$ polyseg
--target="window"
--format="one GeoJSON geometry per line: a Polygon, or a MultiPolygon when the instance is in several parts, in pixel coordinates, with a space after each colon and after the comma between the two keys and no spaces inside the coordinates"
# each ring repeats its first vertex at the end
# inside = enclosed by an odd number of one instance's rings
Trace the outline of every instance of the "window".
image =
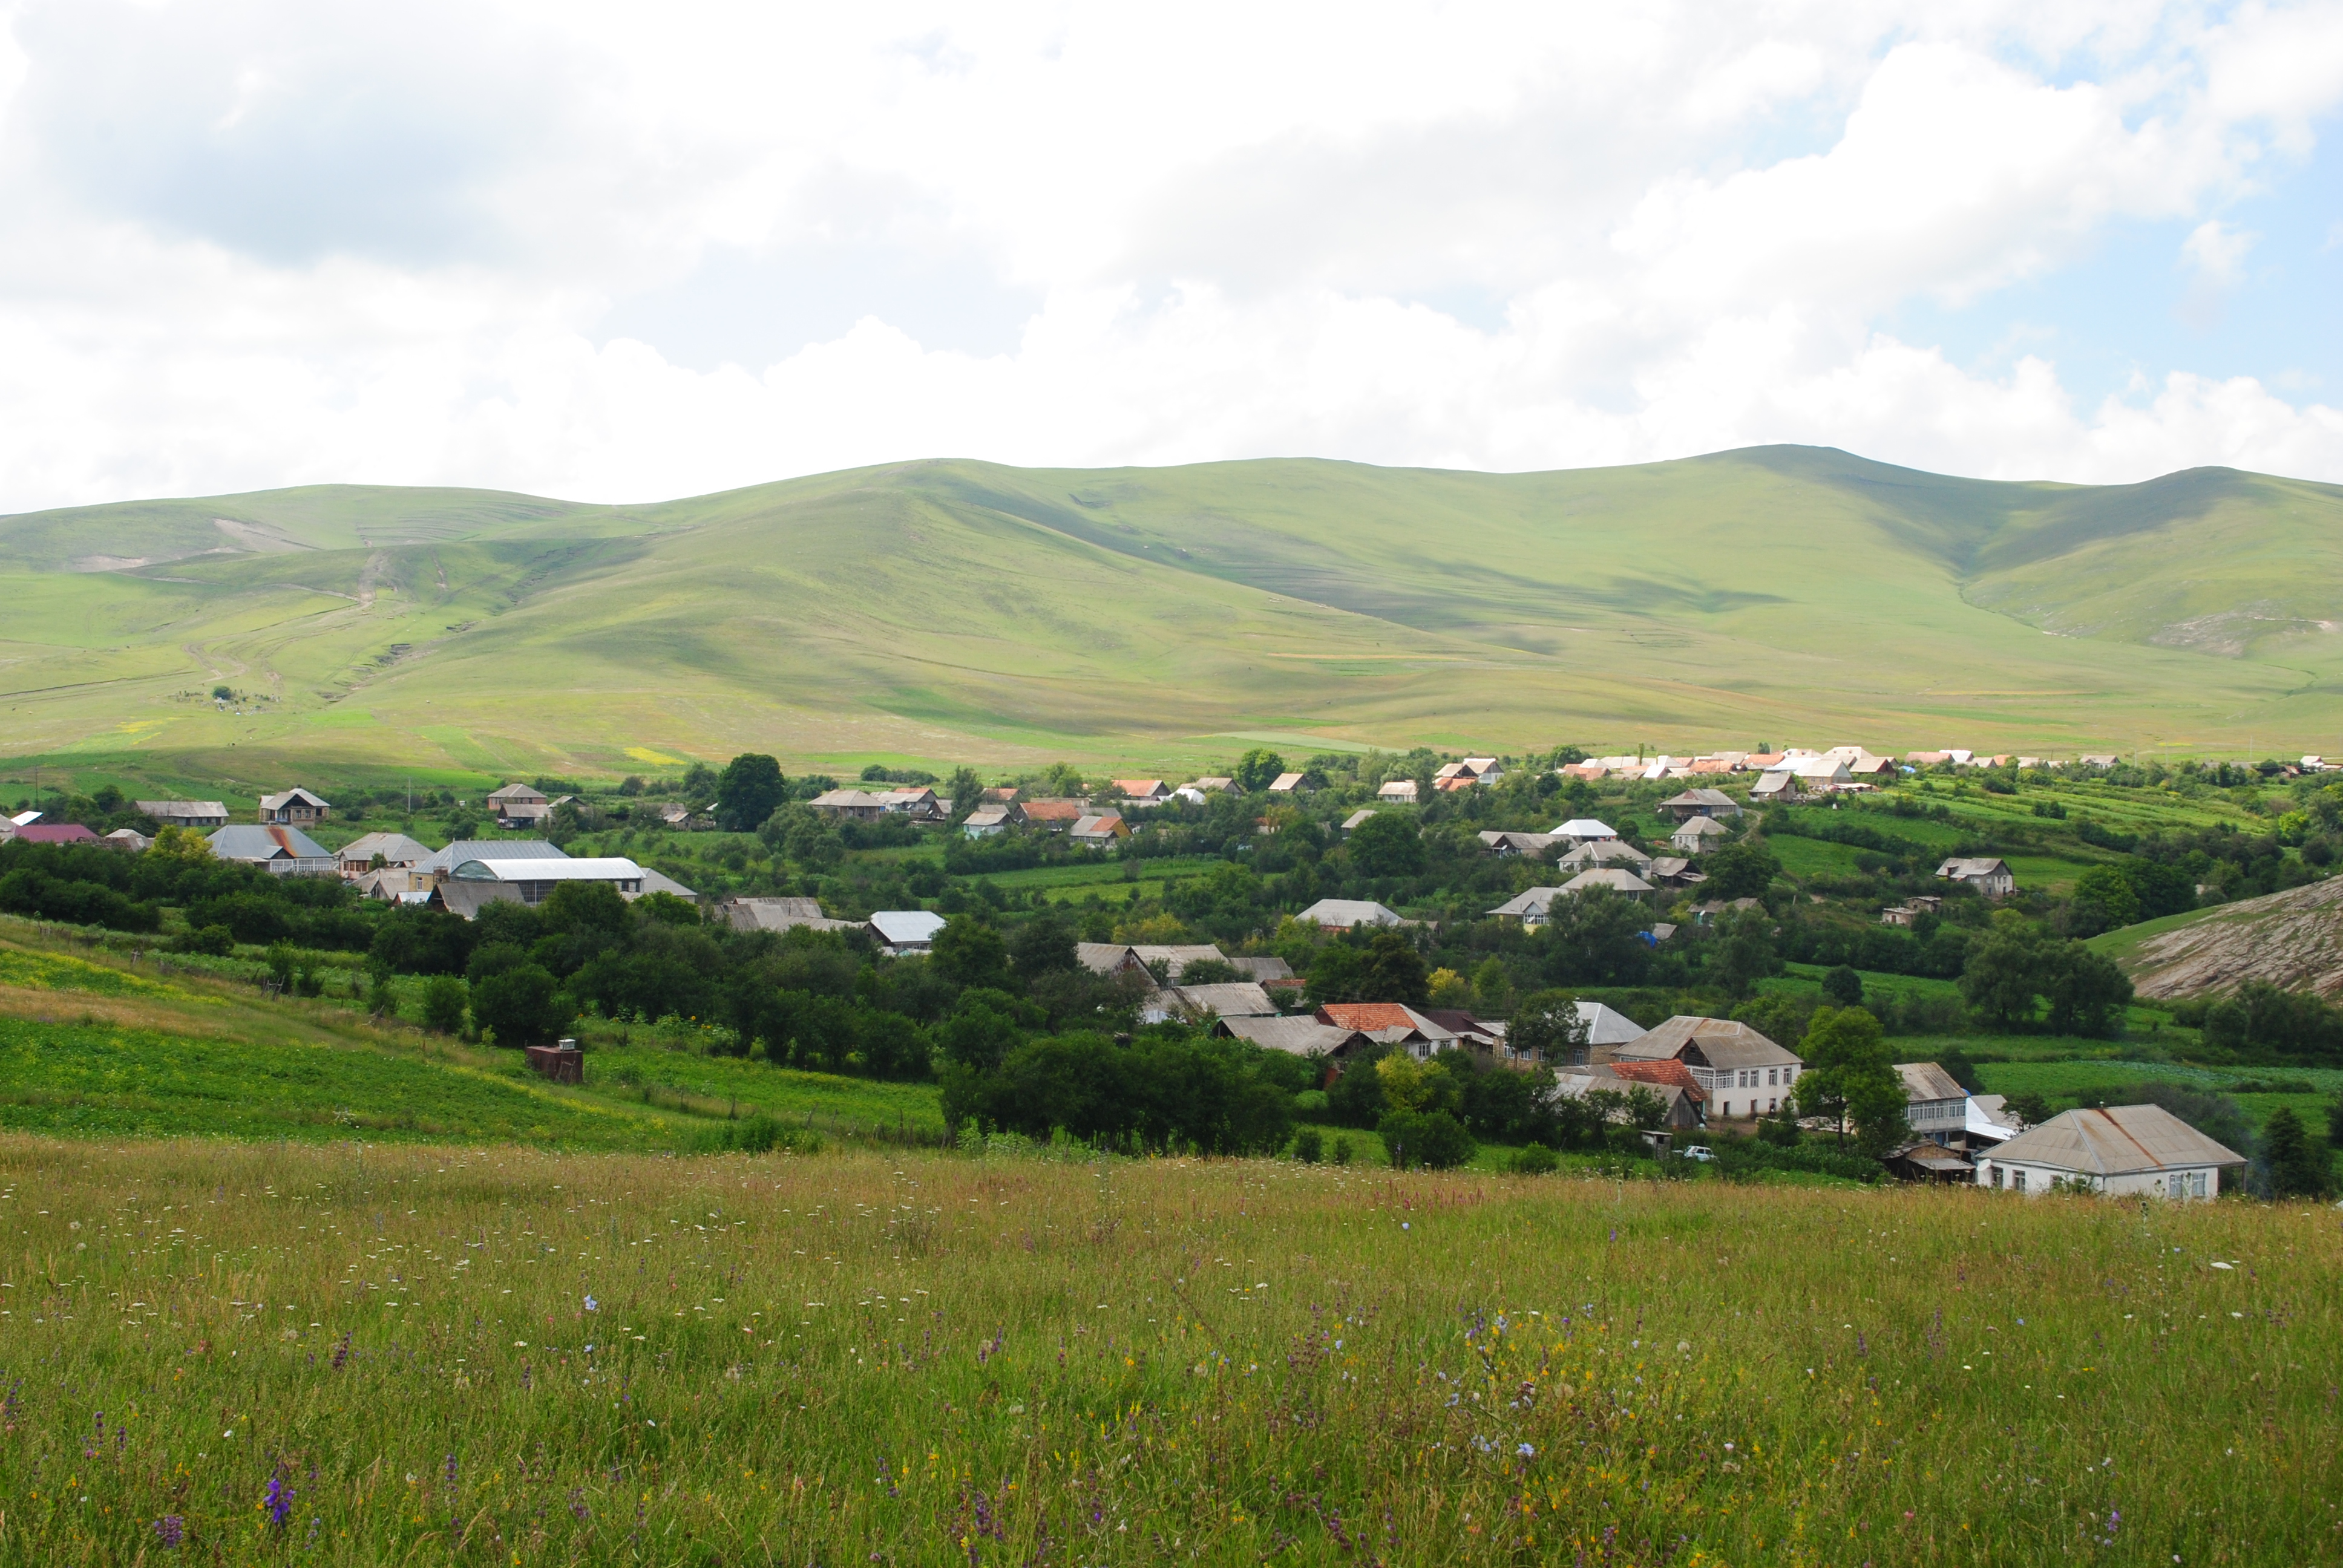
{"type": "Polygon", "coordinates": [[[2026,1191],[2026,1173],[2022,1171],[2011,1171],[2011,1190],[2021,1193],[2026,1191]]]}
{"type": "Polygon", "coordinates": [[[2190,1196],[2201,1198],[2207,1196],[2207,1173],[2203,1171],[2194,1171],[2189,1175],[2190,1196]]]}
{"type": "Polygon", "coordinates": [[[1778,1083],[1777,1070],[1767,1070],[1766,1078],[1767,1086],[1773,1086],[1778,1083]]]}
{"type": "Polygon", "coordinates": [[[2004,1170],[1996,1166],[1988,1167],[1991,1184],[1994,1188],[1999,1189],[2004,1185],[2004,1170]]]}

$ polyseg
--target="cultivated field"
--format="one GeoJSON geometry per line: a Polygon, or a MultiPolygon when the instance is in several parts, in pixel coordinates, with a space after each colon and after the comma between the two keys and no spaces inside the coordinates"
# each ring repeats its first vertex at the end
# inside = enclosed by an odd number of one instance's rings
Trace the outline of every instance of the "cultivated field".
{"type": "Polygon", "coordinates": [[[431,1563],[1562,1562],[1754,1563],[2314,1563],[2338,1551],[2335,1388],[2343,1378],[2337,1217],[2292,1207],[2022,1201],[1966,1191],[1826,1191],[1344,1171],[1265,1162],[1075,1162],[927,1154],[666,1158],[404,1148],[64,1142],[0,1139],[0,1562],[431,1563]]]}

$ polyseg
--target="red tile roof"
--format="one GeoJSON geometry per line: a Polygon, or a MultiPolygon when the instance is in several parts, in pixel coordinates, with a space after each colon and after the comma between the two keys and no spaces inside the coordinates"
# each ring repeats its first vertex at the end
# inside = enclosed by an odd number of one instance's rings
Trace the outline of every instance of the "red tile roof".
{"type": "Polygon", "coordinates": [[[1690,1097],[1696,1100],[1705,1099],[1705,1095],[1689,1068],[1678,1059],[1647,1061],[1615,1061],[1608,1064],[1612,1071],[1620,1078],[1641,1082],[1670,1085],[1682,1089],[1690,1097]]]}
{"type": "Polygon", "coordinates": [[[1319,1007],[1318,1016],[1322,1021],[1337,1027],[1372,1032],[1390,1029],[1414,1029],[1417,1022],[1404,1005],[1390,1003],[1328,1003],[1319,1007]]]}

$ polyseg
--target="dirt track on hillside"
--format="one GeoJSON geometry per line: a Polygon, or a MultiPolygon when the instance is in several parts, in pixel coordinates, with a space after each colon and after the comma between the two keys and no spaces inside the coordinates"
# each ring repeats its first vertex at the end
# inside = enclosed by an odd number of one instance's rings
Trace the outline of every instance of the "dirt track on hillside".
{"type": "Polygon", "coordinates": [[[2248,980],[2261,980],[2289,990],[2308,989],[2330,1000],[2343,997],[2343,876],[2314,884],[2232,904],[2188,926],[2154,937],[2143,943],[2127,965],[2140,998],[2164,1000],[2229,991],[2248,980]]]}

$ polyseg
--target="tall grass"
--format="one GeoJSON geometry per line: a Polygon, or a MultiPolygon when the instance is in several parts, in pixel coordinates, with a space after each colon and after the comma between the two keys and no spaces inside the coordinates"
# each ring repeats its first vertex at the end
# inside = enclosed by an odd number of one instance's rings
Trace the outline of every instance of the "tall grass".
{"type": "Polygon", "coordinates": [[[2338,1222],[2331,1211],[2231,1203],[2169,1207],[1949,1191],[1842,1191],[1420,1174],[1270,1164],[863,1154],[675,1159],[405,1147],[64,1142],[0,1138],[0,1563],[850,1563],[1461,1562],[1965,1563],[2323,1562],[2336,1553],[2338,1222]]]}

